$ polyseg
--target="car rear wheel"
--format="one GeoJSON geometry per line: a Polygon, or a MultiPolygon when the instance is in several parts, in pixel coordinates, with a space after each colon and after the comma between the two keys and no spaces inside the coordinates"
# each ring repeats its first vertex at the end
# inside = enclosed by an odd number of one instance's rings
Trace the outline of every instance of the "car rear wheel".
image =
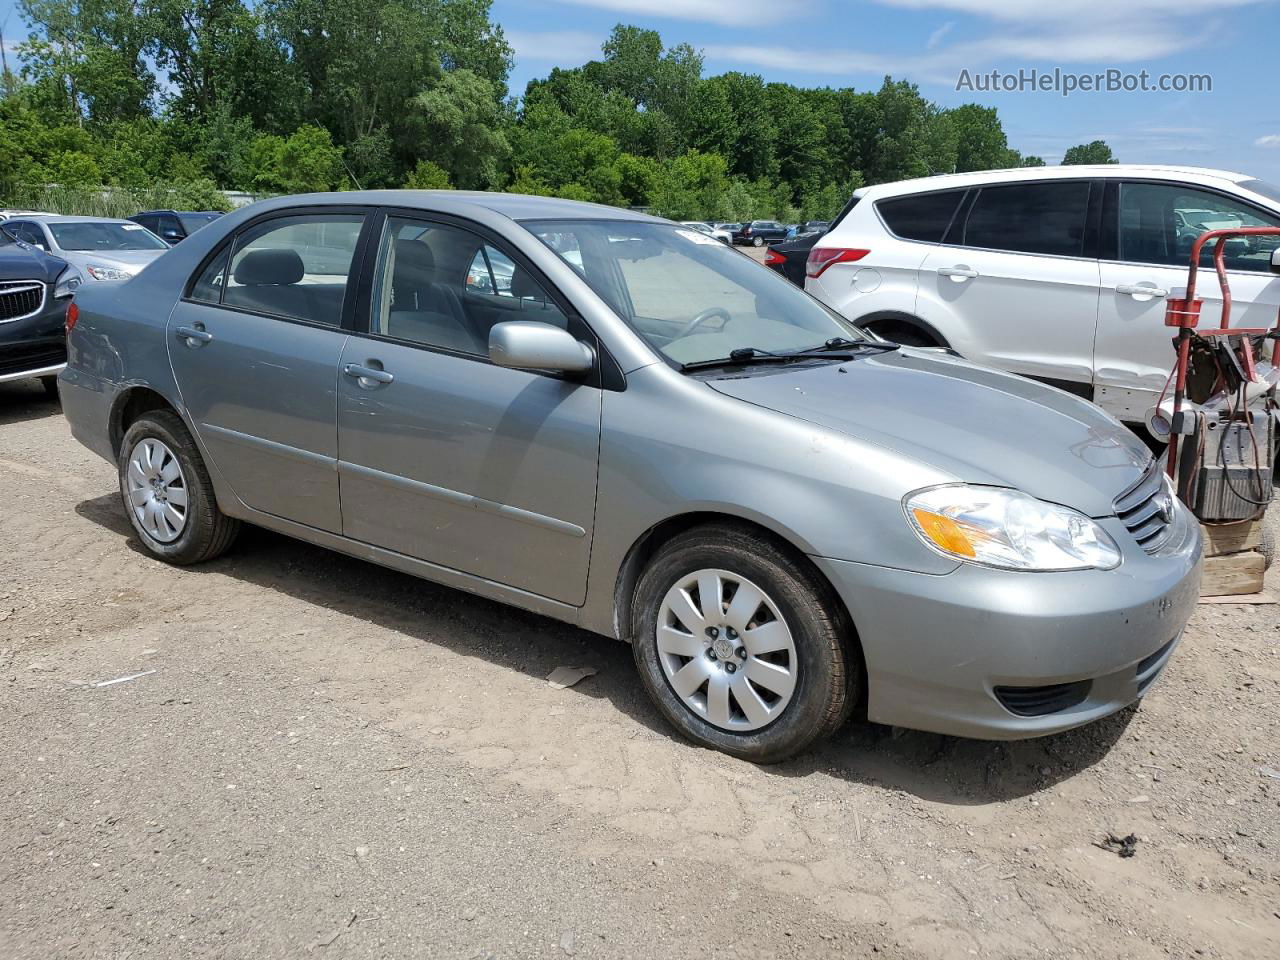
{"type": "Polygon", "coordinates": [[[691,741],[754,762],[767,763],[785,760],[836,729],[848,718],[861,687],[861,664],[845,643],[852,631],[830,587],[763,535],[747,529],[702,526],[677,537],[657,552],[638,582],[634,606],[633,653],[644,684],[663,715],[691,741]]]}
{"type": "Polygon", "coordinates": [[[752,245],[756,247],[762,246],[764,242],[763,237],[757,236],[752,239],[752,245]]]}
{"type": "Polygon", "coordinates": [[[177,565],[188,565],[211,559],[228,550],[239,530],[240,522],[224,515],[218,508],[207,469],[194,442],[179,417],[167,411],[151,411],[131,425],[123,438],[118,463],[120,491],[126,514],[147,551],[158,558],[177,565]]]}
{"type": "Polygon", "coordinates": [[[56,376],[47,376],[39,379],[48,397],[54,400],[59,400],[58,383],[56,376]]]}

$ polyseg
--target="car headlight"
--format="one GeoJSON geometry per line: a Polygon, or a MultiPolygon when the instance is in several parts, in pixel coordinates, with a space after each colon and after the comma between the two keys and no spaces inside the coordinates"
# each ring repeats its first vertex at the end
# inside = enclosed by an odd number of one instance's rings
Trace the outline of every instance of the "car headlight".
{"type": "Polygon", "coordinates": [[[54,289],[54,299],[62,299],[72,296],[82,282],[82,277],[74,267],[67,266],[57,278],[54,289]]]}
{"type": "Polygon", "coordinates": [[[134,274],[121,268],[91,264],[86,266],[87,273],[95,280],[126,280],[132,278],[134,274]]]}
{"type": "Polygon", "coordinates": [[[1085,569],[1113,569],[1121,563],[1121,551],[1104,529],[1091,519],[1068,507],[1047,503],[1013,489],[956,484],[930,488],[910,494],[903,501],[907,516],[918,536],[930,547],[954,559],[1005,569],[1027,571],[1059,571],[1085,569]]]}

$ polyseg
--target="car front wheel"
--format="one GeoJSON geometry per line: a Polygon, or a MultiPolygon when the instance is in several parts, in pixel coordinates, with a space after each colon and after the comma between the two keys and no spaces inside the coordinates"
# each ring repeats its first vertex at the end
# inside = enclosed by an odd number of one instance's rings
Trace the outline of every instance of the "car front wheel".
{"type": "Polygon", "coordinates": [[[147,551],[158,558],[177,565],[195,564],[218,556],[230,547],[239,530],[240,522],[224,515],[217,506],[211,480],[195,443],[179,416],[167,411],[153,411],[131,424],[121,443],[118,465],[120,491],[126,514],[147,551]]]}
{"type": "Polygon", "coordinates": [[[753,238],[752,243],[753,246],[758,247],[762,246],[764,242],[762,237],[757,236],[753,238]]]}
{"type": "Polygon", "coordinates": [[[699,527],[675,538],[656,554],[638,582],[633,611],[633,653],[645,687],[665,717],[690,740],[755,763],[784,761],[835,730],[848,718],[861,687],[861,667],[847,644],[852,632],[832,589],[765,536],[745,528],[699,527]]]}

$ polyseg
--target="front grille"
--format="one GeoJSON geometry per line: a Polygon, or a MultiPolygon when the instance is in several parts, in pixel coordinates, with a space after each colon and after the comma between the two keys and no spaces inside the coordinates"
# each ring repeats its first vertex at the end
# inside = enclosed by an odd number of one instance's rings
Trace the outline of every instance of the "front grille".
{"type": "Polygon", "coordinates": [[[0,355],[0,376],[43,369],[65,363],[67,359],[65,347],[59,346],[40,345],[39,347],[7,349],[0,355]]]}
{"type": "Polygon", "coordinates": [[[1153,462],[1141,479],[1115,499],[1114,506],[1118,517],[1142,548],[1149,553],[1154,553],[1165,543],[1170,534],[1173,502],[1164,485],[1161,461],[1153,462]]]}
{"type": "Polygon", "coordinates": [[[999,686],[994,689],[995,695],[1005,708],[1018,716],[1035,717],[1052,714],[1080,704],[1088,697],[1092,680],[1082,680],[1077,682],[1036,686],[999,686]]]}
{"type": "Polygon", "coordinates": [[[39,313],[43,306],[45,295],[45,284],[35,280],[23,280],[21,281],[0,281],[0,322],[24,318],[39,313]]]}

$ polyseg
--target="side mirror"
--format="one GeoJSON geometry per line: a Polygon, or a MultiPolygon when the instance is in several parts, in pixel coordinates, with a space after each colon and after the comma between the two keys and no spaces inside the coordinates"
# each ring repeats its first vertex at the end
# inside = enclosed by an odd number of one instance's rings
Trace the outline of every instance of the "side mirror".
{"type": "Polygon", "coordinates": [[[166,242],[172,245],[177,243],[183,239],[182,235],[178,231],[171,229],[166,229],[161,234],[161,238],[166,242]]]}
{"type": "Polygon", "coordinates": [[[494,364],[505,367],[569,373],[584,372],[591,369],[595,361],[594,353],[591,348],[577,340],[566,331],[546,323],[531,321],[509,321],[496,324],[491,328],[489,338],[489,357],[494,364]]]}
{"type": "Polygon", "coordinates": [[[1277,248],[1273,250],[1270,261],[1270,268],[1273,273],[1280,274],[1280,246],[1277,246],[1277,248]]]}

